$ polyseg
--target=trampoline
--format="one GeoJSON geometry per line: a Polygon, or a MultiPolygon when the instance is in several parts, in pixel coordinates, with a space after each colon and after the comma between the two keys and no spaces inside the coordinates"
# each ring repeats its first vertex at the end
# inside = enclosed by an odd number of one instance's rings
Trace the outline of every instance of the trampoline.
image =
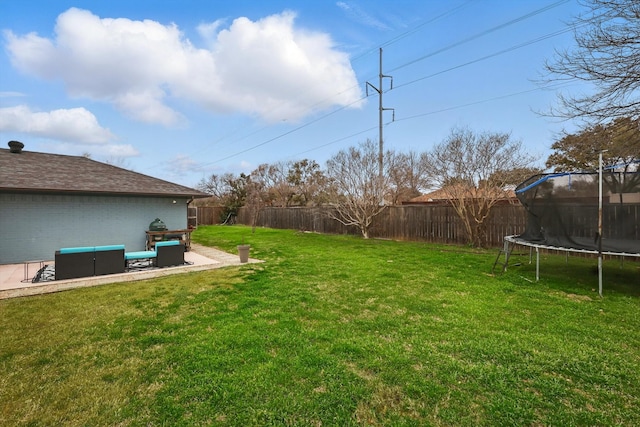
{"type": "Polygon", "coordinates": [[[536,280],[539,280],[539,249],[589,254],[598,255],[599,285],[599,292],[602,296],[602,256],[640,257],[640,172],[637,161],[635,164],[616,166],[594,172],[582,172],[543,174],[533,176],[519,185],[515,192],[527,213],[527,221],[525,231],[519,235],[504,236],[504,246],[495,262],[504,254],[503,272],[507,269],[510,255],[514,246],[519,245],[530,247],[530,262],[534,248],[536,253],[536,280]]]}

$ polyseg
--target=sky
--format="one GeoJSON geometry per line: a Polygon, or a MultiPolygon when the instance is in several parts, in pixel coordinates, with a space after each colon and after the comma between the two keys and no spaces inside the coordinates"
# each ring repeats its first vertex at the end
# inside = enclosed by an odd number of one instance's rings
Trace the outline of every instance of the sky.
{"type": "Polygon", "coordinates": [[[575,84],[541,86],[545,61],[553,61],[555,52],[575,46],[569,23],[583,10],[576,0],[228,0],[111,0],[0,0],[0,144],[5,147],[9,140],[23,141],[26,151],[85,155],[151,176],[192,187],[212,174],[251,172],[260,165],[309,159],[323,166],[334,154],[369,139],[379,141],[379,92],[382,92],[384,148],[401,152],[423,152],[442,142],[454,128],[467,128],[475,132],[507,132],[537,158],[542,167],[561,131],[575,131],[577,125],[543,114],[557,104],[557,94],[586,90],[575,84]],[[380,85],[380,62],[384,76],[380,85]]]}

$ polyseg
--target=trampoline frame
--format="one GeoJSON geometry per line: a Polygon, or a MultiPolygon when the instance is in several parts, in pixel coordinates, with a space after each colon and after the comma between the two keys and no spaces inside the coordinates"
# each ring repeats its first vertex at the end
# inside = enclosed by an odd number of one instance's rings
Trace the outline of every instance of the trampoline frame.
{"type": "MultiPolygon", "coordinates": [[[[504,245],[503,250],[499,253],[494,268],[503,252],[505,256],[502,271],[507,271],[509,260],[514,246],[519,245],[535,249],[536,255],[536,281],[539,281],[540,275],[540,249],[559,251],[567,252],[566,253],[568,257],[569,252],[588,254],[599,256],[604,255],[624,257],[636,257],[640,258],[640,253],[615,252],[609,251],[603,251],[565,247],[546,245],[533,242],[522,239],[516,235],[504,236],[504,245]]],[[[530,251],[530,264],[532,261],[532,255],[530,251]]]]}

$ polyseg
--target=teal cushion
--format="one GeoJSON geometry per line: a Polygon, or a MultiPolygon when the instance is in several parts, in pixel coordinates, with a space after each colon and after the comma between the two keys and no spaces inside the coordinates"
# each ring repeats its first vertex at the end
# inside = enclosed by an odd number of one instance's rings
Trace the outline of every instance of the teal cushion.
{"type": "Polygon", "coordinates": [[[72,247],[68,248],[61,248],[59,252],[60,252],[60,254],[83,253],[88,252],[93,252],[95,251],[95,247],[72,247]]]}
{"type": "Polygon", "coordinates": [[[123,250],[125,249],[125,245],[106,245],[104,246],[97,246],[95,247],[95,251],[108,251],[119,250],[123,250]]]}
{"type": "Polygon", "coordinates": [[[155,251],[140,251],[136,252],[131,252],[125,253],[125,258],[126,260],[139,259],[151,258],[155,258],[157,255],[155,251]]]}
{"type": "Polygon", "coordinates": [[[163,246],[173,246],[180,245],[181,243],[180,241],[176,240],[172,240],[170,241],[161,241],[156,243],[155,245],[156,247],[163,246]]]}

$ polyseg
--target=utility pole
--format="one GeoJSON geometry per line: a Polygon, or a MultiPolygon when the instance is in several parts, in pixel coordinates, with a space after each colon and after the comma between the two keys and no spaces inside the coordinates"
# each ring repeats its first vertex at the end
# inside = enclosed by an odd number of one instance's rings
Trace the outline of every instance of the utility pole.
{"type": "Polygon", "coordinates": [[[379,153],[378,157],[379,173],[379,184],[381,185],[383,181],[383,110],[393,110],[393,116],[392,120],[395,120],[395,109],[391,108],[383,108],[383,78],[390,78],[390,91],[393,87],[393,77],[389,75],[384,75],[382,71],[382,47],[379,50],[379,86],[377,87],[368,82],[366,88],[366,94],[368,97],[368,88],[370,87],[378,93],[379,97],[379,153]]]}

